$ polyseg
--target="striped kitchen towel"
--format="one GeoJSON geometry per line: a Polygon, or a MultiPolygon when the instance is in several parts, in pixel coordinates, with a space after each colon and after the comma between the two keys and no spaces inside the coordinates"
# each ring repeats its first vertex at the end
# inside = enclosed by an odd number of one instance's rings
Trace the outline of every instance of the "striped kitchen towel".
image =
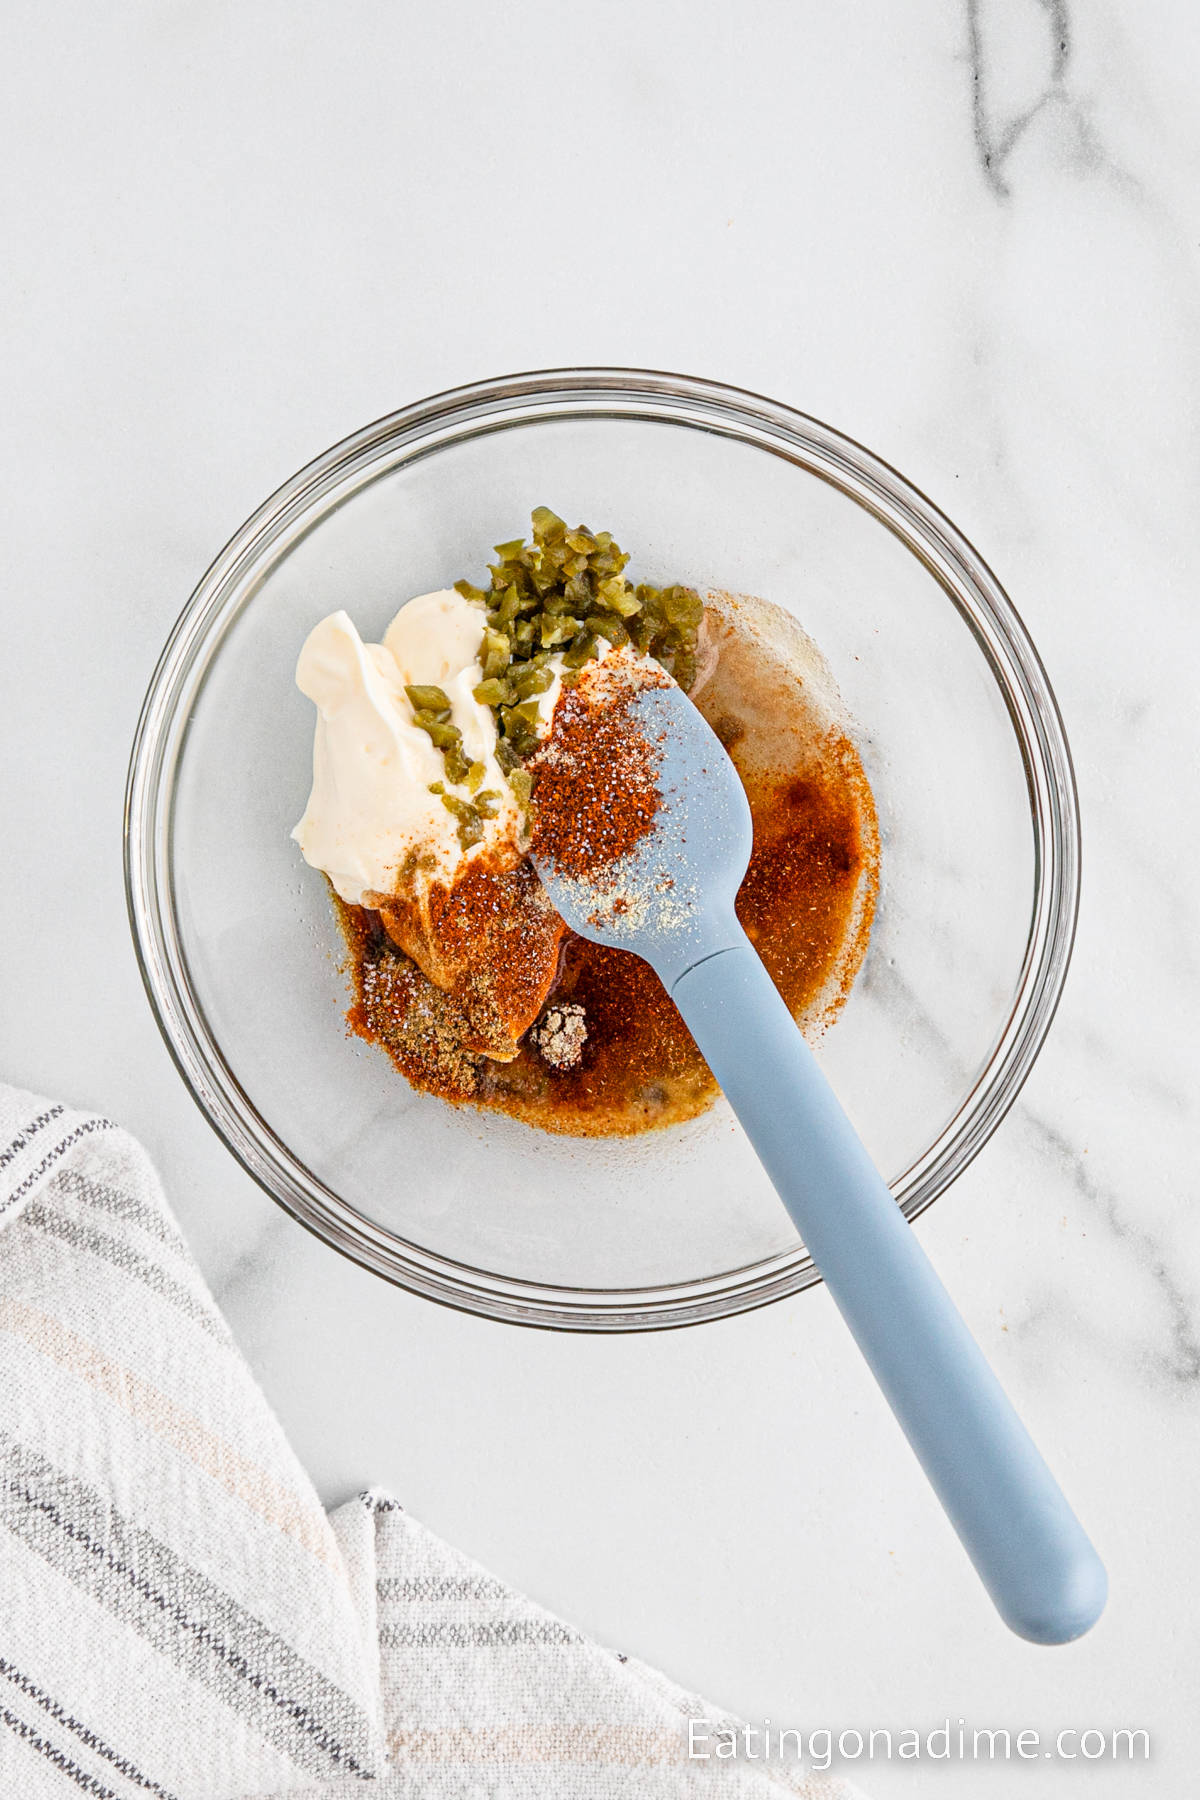
{"type": "Polygon", "coordinates": [[[552,1800],[668,1800],[717,1793],[741,1800],[791,1793],[817,1800],[848,1800],[855,1790],[835,1778],[712,1752],[732,1724],[641,1664],[596,1645],[435,1538],[387,1497],[367,1492],[327,1517],[241,1356],[177,1229],[143,1150],[110,1122],[0,1086],[0,1800],[230,1800],[281,1795],[316,1800],[375,1793],[382,1800],[552,1800]],[[709,1721],[691,1746],[710,1748],[707,1761],[689,1755],[689,1719],[709,1721]]]}

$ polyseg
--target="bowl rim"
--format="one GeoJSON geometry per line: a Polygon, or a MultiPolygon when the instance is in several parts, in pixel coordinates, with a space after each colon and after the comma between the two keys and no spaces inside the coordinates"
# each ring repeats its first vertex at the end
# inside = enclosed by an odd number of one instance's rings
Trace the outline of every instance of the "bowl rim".
{"type": "Polygon", "coordinates": [[[176,620],[151,677],[132,742],[123,825],[126,903],[139,971],[158,1027],[187,1089],[229,1151],[277,1203],[324,1242],[397,1285],[452,1308],[512,1323],[549,1329],[615,1332],[682,1327],[750,1310],[817,1284],[820,1276],[802,1245],[713,1277],[623,1290],[573,1288],[526,1281],[474,1268],[394,1236],[349,1205],[304,1167],[261,1118],[220,1051],[190,986],[172,906],[171,843],[175,773],[189,710],[228,627],[252,598],[240,584],[273,546],[294,541],[358,488],[414,457],[486,432],[554,417],[639,419],[715,432],[784,457],[861,505],[920,559],[972,632],[1003,697],[1023,760],[1034,848],[1033,906],[1025,953],[1006,1021],[984,1066],[932,1143],[891,1186],[907,1218],[918,1217],[975,1158],[1015,1101],[1053,1022],[1070,962],[1079,904],[1080,817],[1073,763],[1058,704],[1037,650],[1008,595],[978,551],[921,490],[857,440],[788,405],[727,384],[658,370],[592,367],[527,371],[447,389],[390,412],[329,447],[281,485],[236,531],[205,572],[176,620]]]}

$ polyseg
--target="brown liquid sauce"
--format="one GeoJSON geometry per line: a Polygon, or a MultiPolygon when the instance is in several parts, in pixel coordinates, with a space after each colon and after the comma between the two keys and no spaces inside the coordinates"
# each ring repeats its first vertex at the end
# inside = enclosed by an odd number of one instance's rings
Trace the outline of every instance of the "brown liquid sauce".
{"type": "MultiPolygon", "coordinates": [[[[754,853],[737,902],[738,915],[794,1016],[811,1038],[832,1020],[847,996],[865,955],[878,886],[878,829],[870,788],[827,670],[811,643],[782,609],[748,597],[707,596],[706,650],[693,698],[730,753],[746,789],[754,822],[754,853]]],[[[526,1036],[509,1063],[464,1053],[452,1003],[390,942],[378,914],[338,903],[356,997],[347,1019],[352,1030],[385,1048],[409,1082],[448,1099],[506,1113],[551,1132],[582,1136],[629,1135],[691,1119],[709,1106],[718,1088],[671,999],[648,964],[630,954],[565,934],[551,1000],[582,1005],[587,1031],[581,1062],[569,1069],[551,1069],[526,1036]]]]}

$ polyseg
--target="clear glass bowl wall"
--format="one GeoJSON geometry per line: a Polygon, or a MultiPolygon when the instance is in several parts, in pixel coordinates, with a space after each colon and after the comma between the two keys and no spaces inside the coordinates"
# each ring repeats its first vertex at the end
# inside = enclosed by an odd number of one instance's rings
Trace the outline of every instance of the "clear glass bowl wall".
{"type": "Polygon", "coordinates": [[[311,768],[312,709],[292,685],[296,651],[317,618],[343,605],[370,639],[407,597],[481,574],[491,545],[521,532],[535,503],[613,531],[632,555],[635,577],[758,593],[792,610],[826,654],[855,723],[882,825],[882,891],[866,965],[840,1020],[818,1049],[826,1070],[909,1217],[926,1207],[982,1146],[1018,1091],[1050,1022],[1070,956],[1078,873],[1078,819],[1069,755],[1051,690],[1018,616],[978,554],[929,502],[879,459],[823,425],[767,400],[683,377],[603,370],[520,376],[443,395],[390,416],[333,449],[287,483],[229,543],[187,605],[156,671],[133,748],[125,847],[131,919],[150,1000],[185,1081],[234,1154],[287,1209],[331,1244],[410,1290],[499,1319],[577,1329],[637,1329],[699,1322],[794,1293],[818,1277],[725,1104],[687,1126],[627,1140],[569,1140],[411,1092],[383,1055],[346,1036],[339,940],[322,879],[304,866],[287,834],[304,806],[311,768]]]}

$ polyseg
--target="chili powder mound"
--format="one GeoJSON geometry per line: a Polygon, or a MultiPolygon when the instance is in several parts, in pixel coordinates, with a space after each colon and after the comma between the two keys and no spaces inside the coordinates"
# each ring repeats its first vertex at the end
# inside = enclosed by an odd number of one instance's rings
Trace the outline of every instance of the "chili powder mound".
{"type": "Polygon", "coordinates": [[[651,828],[660,805],[658,778],[661,750],[645,736],[632,705],[645,687],[668,685],[658,668],[587,671],[574,686],[564,689],[554,712],[552,740],[530,763],[534,778],[532,849],[562,876],[602,881],[605,872],[628,854],[651,828]]]}
{"type": "Polygon", "coordinates": [[[559,946],[567,927],[553,909],[527,858],[508,865],[478,856],[466,865],[451,887],[435,882],[421,904],[415,897],[378,897],[378,914],[389,940],[418,963],[440,990],[453,1000],[465,1020],[463,1048],[501,1061],[513,1057],[519,1040],[540,1014],[558,969],[559,946]]]}

